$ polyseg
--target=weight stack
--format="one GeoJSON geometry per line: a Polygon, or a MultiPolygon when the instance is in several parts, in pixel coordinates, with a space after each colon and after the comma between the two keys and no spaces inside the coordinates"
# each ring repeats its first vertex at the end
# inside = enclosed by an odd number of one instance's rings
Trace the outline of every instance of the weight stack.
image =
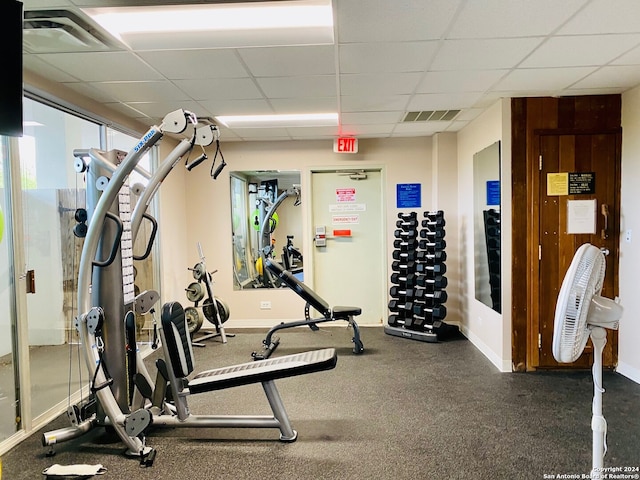
{"type": "MultiPolygon", "coordinates": [[[[423,212],[423,218],[421,222],[412,256],[413,275],[405,277],[410,281],[411,300],[399,304],[411,307],[411,319],[404,318],[402,323],[389,321],[385,328],[386,334],[427,342],[437,342],[440,329],[445,325],[442,321],[446,316],[446,310],[445,303],[447,299],[446,261],[445,220],[443,211],[423,212]]],[[[392,294],[400,291],[392,287],[392,294]]]]}
{"type": "Polygon", "coordinates": [[[490,290],[493,309],[499,313],[501,312],[501,258],[500,254],[501,250],[501,241],[500,212],[493,209],[483,211],[484,217],[485,235],[487,254],[490,290]]]}
{"type": "Polygon", "coordinates": [[[396,223],[397,228],[394,232],[394,249],[392,253],[393,260],[391,266],[392,271],[391,280],[392,286],[390,290],[390,300],[388,306],[390,313],[387,321],[390,326],[403,328],[412,324],[413,320],[414,294],[416,275],[416,261],[418,242],[418,228],[419,224],[417,212],[399,213],[396,223]]]}

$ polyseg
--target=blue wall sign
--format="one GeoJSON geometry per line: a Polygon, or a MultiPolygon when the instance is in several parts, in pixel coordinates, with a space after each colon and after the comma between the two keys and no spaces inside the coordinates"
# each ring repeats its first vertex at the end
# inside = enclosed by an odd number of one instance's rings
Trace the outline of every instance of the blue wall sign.
{"type": "Polygon", "coordinates": [[[500,206],[500,181],[496,180],[491,180],[486,182],[487,183],[486,188],[486,200],[487,206],[500,206]]]}
{"type": "Polygon", "coordinates": [[[397,199],[396,200],[397,208],[421,208],[421,184],[417,183],[415,184],[397,184],[396,195],[397,199]]]}

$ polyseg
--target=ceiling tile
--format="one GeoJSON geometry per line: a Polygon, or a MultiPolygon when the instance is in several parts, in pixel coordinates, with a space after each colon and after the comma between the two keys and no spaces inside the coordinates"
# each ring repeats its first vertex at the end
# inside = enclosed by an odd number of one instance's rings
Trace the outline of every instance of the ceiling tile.
{"type": "Polygon", "coordinates": [[[119,99],[109,92],[96,88],[92,84],[83,82],[64,82],[63,85],[80,94],[97,101],[102,103],[106,103],[119,101],[119,99]]]}
{"type": "Polygon", "coordinates": [[[362,112],[393,111],[404,110],[407,103],[411,97],[407,95],[368,96],[357,95],[359,96],[343,96],[341,99],[342,112],[362,112]]]}
{"type": "Polygon", "coordinates": [[[519,63],[541,42],[541,38],[535,37],[531,38],[461,40],[445,40],[430,67],[432,71],[445,70],[482,70],[512,68],[519,63]]]}
{"type": "Polygon", "coordinates": [[[275,98],[293,98],[316,97],[316,96],[325,97],[336,95],[336,80],[335,75],[316,75],[314,76],[272,77],[265,77],[257,78],[256,81],[261,89],[268,97],[275,98]]]}
{"type": "Polygon", "coordinates": [[[415,72],[416,73],[387,73],[365,74],[345,74],[340,76],[340,91],[342,95],[369,95],[376,96],[380,95],[411,94],[415,91],[416,87],[423,74],[415,72]]]}
{"type": "Polygon", "coordinates": [[[413,122],[411,123],[401,123],[397,125],[393,131],[393,136],[396,136],[400,134],[404,136],[409,134],[420,135],[432,135],[435,133],[443,131],[448,126],[450,122],[413,122]]]}
{"type": "Polygon", "coordinates": [[[224,98],[225,100],[248,99],[255,99],[262,98],[262,94],[251,79],[246,78],[234,79],[219,78],[217,79],[203,79],[181,80],[174,80],[173,83],[190,97],[196,100],[206,100],[214,98],[224,98]]]}
{"type": "Polygon", "coordinates": [[[460,0],[430,0],[393,2],[386,0],[350,0],[337,2],[338,8],[338,39],[339,43],[350,42],[370,42],[403,41],[438,39],[442,36],[448,27],[458,7],[460,0]]]}
{"type": "Polygon", "coordinates": [[[56,82],[73,82],[79,79],[62,70],[40,59],[34,55],[23,55],[23,69],[33,72],[40,76],[56,82]]]}
{"type": "Polygon", "coordinates": [[[625,33],[640,32],[640,24],[638,20],[640,17],[640,3],[636,0],[592,0],[587,6],[558,31],[558,34],[569,34],[610,33],[614,32],[625,33]]]}
{"type": "Polygon", "coordinates": [[[333,96],[331,97],[317,97],[301,98],[297,99],[293,98],[283,99],[270,99],[270,102],[273,107],[274,113],[280,113],[284,114],[295,113],[311,113],[315,112],[320,113],[325,112],[329,113],[338,111],[338,102],[337,97],[333,96]]]}
{"type": "Polygon", "coordinates": [[[382,135],[386,136],[390,135],[394,128],[396,124],[394,123],[379,123],[381,124],[359,125],[343,125],[342,134],[346,136],[359,136],[369,135],[374,136],[382,135]]]}
{"type": "Polygon", "coordinates": [[[405,111],[385,111],[383,112],[371,112],[351,113],[345,112],[340,116],[340,120],[343,125],[348,125],[352,124],[361,125],[388,124],[393,124],[400,121],[403,118],[405,111]]]}
{"type": "Polygon", "coordinates": [[[161,80],[161,75],[148,66],[134,55],[128,52],[85,52],[77,53],[39,54],[38,58],[59,68],[71,75],[83,81],[93,82],[106,81],[128,81],[161,80]]]}
{"type": "Polygon", "coordinates": [[[273,113],[273,110],[267,101],[263,99],[239,100],[230,100],[223,98],[214,98],[216,99],[204,100],[197,102],[201,105],[212,115],[236,115],[259,114],[269,114],[273,113]]]}
{"type": "Polygon", "coordinates": [[[333,127],[295,127],[286,128],[290,136],[295,139],[310,139],[316,136],[335,137],[341,135],[340,128],[337,126],[333,127]]]}
{"type": "Polygon", "coordinates": [[[162,119],[169,113],[179,109],[189,110],[199,116],[208,116],[206,112],[202,112],[200,107],[196,102],[188,101],[168,101],[164,102],[126,102],[130,107],[148,116],[162,119]]]}
{"type": "Polygon", "coordinates": [[[511,72],[495,86],[495,90],[509,90],[514,91],[523,90],[527,91],[535,89],[561,90],[567,87],[591,73],[595,70],[595,67],[573,67],[571,68],[551,68],[529,69],[518,69],[511,72]]]}
{"type": "Polygon", "coordinates": [[[390,43],[354,44],[343,44],[339,46],[340,74],[355,73],[400,72],[422,72],[432,59],[438,46],[438,42],[388,42],[390,43]]]}
{"type": "Polygon", "coordinates": [[[164,101],[179,100],[191,100],[185,93],[170,82],[166,81],[141,82],[105,82],[89,83],[88,85],[103,93],[112,97],[121,102],[152,102],[160,100],[164,101]]]}
{"type": "Polygon", "coordinates": [[[104,102],[104,105],[108,108],[119,112],[125,115],[130,116],[137,118],[143,118],[147,120],[143,122],[149,125],[153,123],[148,115],[136,108],[127,104],[122,103],[118,103],[104,102]]]}
{"type": "Polygon", "coordinates": [[[322,75],[335,73],[334,51],[334,45],[317,45],[311,46],[249,48],[237,50],[253,76],[260,77],[272,76],[277,77],[303,75],[322,75]]]}
{"type": "Polygon", "coordinates": [[[522,62],[521,67],[557,67],[580,66],[595,66],[608,63],[640,43],[640,34],[625,34],[621,35],[593,35],[552,37],[522,62]]]}
{"type": "Polygon", "coordinates": [[[148,51],[140,52],[139,56],[151,66],[168,79],[226,78],[239,78],[248,76],[246,71],[235,50],[221,49],[202,49],[200,50],[160,51],[148,51]]]}
{"type": "Polygon", "coordinates": [[[483,70],[427,72],[415,93],[450,93],[459,91],[466,92],[484,92],[493,85],[509,71],[505,69],[499,69],[495,70],[483,70]]]}
{"type": "Polygon", "coordinates": [[[582,80],[572,85],[572,88],[606,88],[617,87],[625,89],[633,87],[640,84],[640,69],[635,66],[607,66],[596,71],[582,80]]]}
{"type": "Polygon", "coordinates": [[[407,107],[407,111],[432,110],[437,110],[460,109],[473,107],[476,102],[482,97],[482,93],[460,93],[459,92],[446,94],[418,94],[413,97],[407,107]]]}
{"type": "Polygon", "coordinates": [[[587,0],[564,0],[560,3],[556,0],[515,1],[510,0],[485,0],[467,2],[447,35],[448,39],[463,38],[493,38],[545,36],[550,34],[568,19],[585,4],[587,0]]]}

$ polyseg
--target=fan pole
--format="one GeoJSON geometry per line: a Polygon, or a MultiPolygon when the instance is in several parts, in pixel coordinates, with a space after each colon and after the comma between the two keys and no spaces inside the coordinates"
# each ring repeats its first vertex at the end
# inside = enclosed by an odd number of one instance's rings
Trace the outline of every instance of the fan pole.
{"type": "Polygon", "coordinates": [[[607,334],[605,328],[593,326],[590,335],[594,348],[594,363],[592,368],[592,372],[594,385],[594,394],[592,408],[592,425],[593,437],[592,464],[591,479],[597,479],[602,478],[606,431],[607,427],[606,421],[602,414],[602,395],[604,391],[602,387],[602,362],[603,352],[607,339],[607,334]]]}

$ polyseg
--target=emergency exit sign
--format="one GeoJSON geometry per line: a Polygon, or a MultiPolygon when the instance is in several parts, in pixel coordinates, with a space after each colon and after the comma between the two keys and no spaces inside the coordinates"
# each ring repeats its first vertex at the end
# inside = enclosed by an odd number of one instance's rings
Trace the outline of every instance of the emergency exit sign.
{"type": "Polygon", "coordinates": [[[336,153],[358,153],[358,142],[357,138],[349,137],[339,137],[334,140],[334,144],[333,151],[336,153]]]}

